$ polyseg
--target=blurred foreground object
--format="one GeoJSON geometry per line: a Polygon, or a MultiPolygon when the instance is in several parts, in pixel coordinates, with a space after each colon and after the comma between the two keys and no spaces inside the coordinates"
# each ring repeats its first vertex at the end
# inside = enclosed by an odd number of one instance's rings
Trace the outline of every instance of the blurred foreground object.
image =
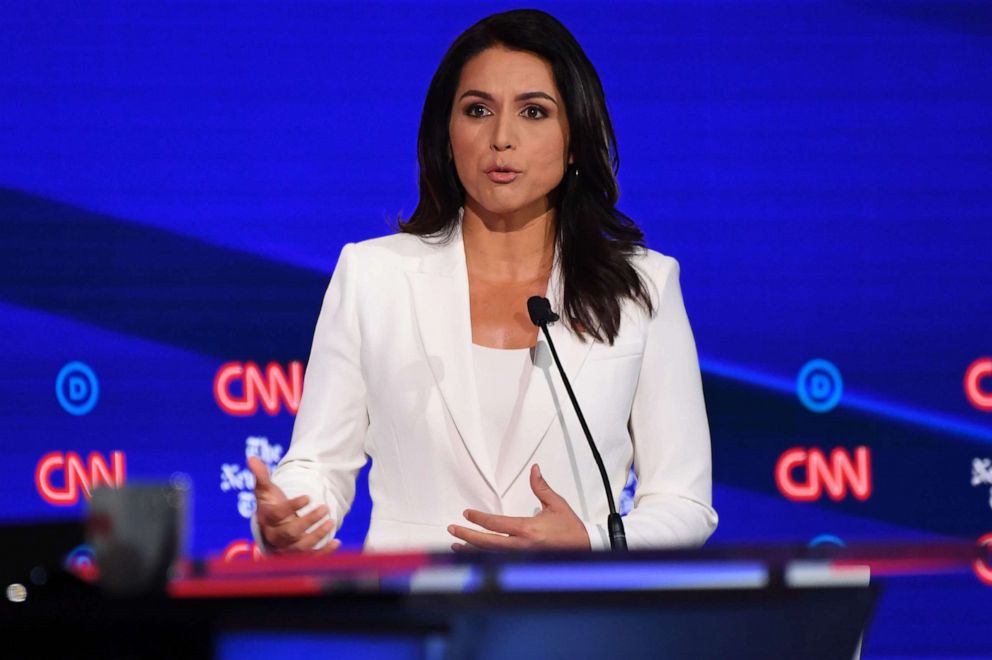
{"type": "Polygon", "coordinates": [[[127,485],[120,488],[101,487],[94,491],[86,521],[86,540],[93,550],[98,571],[97,581],[100,587],[111,595],[132,595],[163,591],[170,577],[170,571],[183,546],[188,488],[183,483],[127,485]]]}

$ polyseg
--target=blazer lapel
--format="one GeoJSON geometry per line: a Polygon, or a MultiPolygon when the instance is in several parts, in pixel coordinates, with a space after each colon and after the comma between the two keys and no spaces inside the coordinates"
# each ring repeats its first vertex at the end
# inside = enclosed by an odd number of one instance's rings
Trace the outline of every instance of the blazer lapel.
{"type": "MultiPolygon", "coordinates": [[[[537,343],[532,352],[533,366],[523,398],[517,428],[512,430],[501,449],[499,462],[496,468],[496,491],[502,498],[522,472],[529,467],[530,461],[557,416],[572,420],[575,415],[543,332],[539,331],[537,343]]],[[[549,327],[549,332],[568,379],[573,385],[578,378],[589,351],[593,345],[593,341],[581,341],[560,320],[549,327]]],[[[556,260],[549,283],[547,296],[554,311],[562,314],[563,284],[559,275],[559,266],[556,260]]],[[[580,437],[571,441],[581,441],[580,437]]]]}
{"type": "Polygon", "coordinates": [[[408,273],[414,303],[416,319],[428,362],[443,399],[466,448],[481,475],[492,489],[496,491],[494,471],[483,436],[473,360],[469,292],[464,248],[459,224],[449,243],[431,246],[429,255],[422,260],[420,271],[408,273]]]}
{"type": "MultiPolygon", "coordinates": [[[[498,465],[492,464],[482,428],[473,356],[468,278],[460,223],[450,241],[430,247],[419,271],[408,273],[414,304],[416,320],[428,362],[443,399],[465,446],[479,472],[494,491],[502,498],[529,463],[555,418],[573,419],[575,415],[543,332],[539,331],[537,343],[532,352],[533,365],[523,397],[517,428],[510,433],[501,449],[498,465]]],[[[570,382],[576,382],[593,342],[580,340],[560,321],[549,327],[553,342],[570,382]]],[[[547,295],[555,312],[561,312],[563,287],[556,262],[549,282],[547,295]]],[[[571,438],[576,443],[583,438],[571,438]]]]}

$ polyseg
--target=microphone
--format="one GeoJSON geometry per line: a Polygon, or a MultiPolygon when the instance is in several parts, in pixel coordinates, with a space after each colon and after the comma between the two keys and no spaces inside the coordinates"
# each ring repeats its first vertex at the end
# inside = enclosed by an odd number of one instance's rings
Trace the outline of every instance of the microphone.
{"type": "Polygon", "coordinates": [[[571,386],[560,361],[547,327],[549,323],[553,323],[559,320],[559,316],[553,312],[548,299],[540,296],[532,296],[526,301],[531,322],[542,329],[566,389],[600,473],[604,486],[609,507],[608,526],[611,547],[612,551],[626,551],[627,547],[624,527],[621,516],[617,513],[614,500],[607,473],[600,454],[594,442],[571,386]]]}

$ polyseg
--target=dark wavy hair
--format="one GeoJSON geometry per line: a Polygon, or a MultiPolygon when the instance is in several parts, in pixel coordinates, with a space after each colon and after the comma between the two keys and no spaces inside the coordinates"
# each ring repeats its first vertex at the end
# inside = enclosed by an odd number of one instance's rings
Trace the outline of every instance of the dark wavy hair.
{"type": "Polygon", "coordinates": [[[449,239],[458,221],[458,209],[464,204],[464,191],[450,157],[449,123],[456,90],[465,62],[494,45],[534,53],[550,63],[558,90],[562,95],[570,130],[569,147],[573,162],[552,197],[556,209],[555,238],[563,286],[562,319],[583,339],[587,333],[598,341],[613,344],[620,327],[622,302],[626,298],[637,302],[651,315],[655,310],[645,282],[631,263],[631,257],[644,247],[643,234],[631,219],[615,208],[619,193],[616,175],[619,165],[615,137],[599,75],[571,33],[556,18],[539,10],[515,10],[486,17],[462,33],[449,48],[432,79],[425,100],[418,136],[419,184],[420,198],[412,217],[399,223],[400,232],[449,239]]]}

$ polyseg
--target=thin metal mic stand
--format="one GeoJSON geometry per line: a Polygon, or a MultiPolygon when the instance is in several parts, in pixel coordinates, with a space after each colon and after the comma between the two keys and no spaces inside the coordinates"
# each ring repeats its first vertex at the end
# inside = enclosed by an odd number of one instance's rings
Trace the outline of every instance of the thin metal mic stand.
{"type": "Polygon", "coordinates": [[[605,489],[610,512],[607,523],[612,551],[627,551],[627,546],[623,521],[616,508],[607,473],[603,462],[559,358],[548,330],[548,324],[558,321],[560,317],[551,310],[550,302],[546,298],[539,296],[533,296],[528,299],[527,305],[531,321],[542,329],[566,389],[600,473],[605,489]]]}

